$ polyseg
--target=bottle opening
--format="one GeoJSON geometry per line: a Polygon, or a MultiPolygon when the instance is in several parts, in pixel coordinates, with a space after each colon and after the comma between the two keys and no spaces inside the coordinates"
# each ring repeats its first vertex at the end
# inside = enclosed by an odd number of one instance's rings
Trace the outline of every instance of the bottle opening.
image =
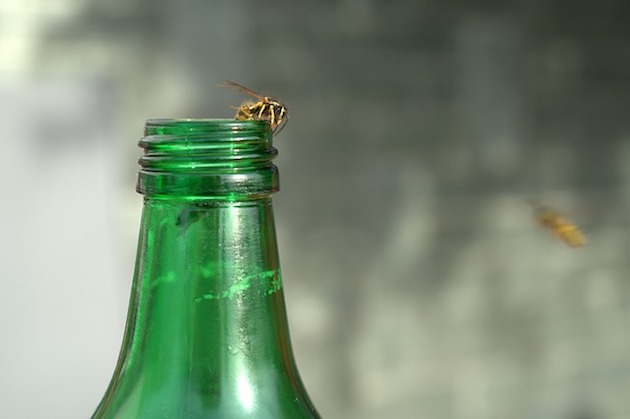
{"type": "Polygon", "coordinates": [[[271,163],[277,154],[272,142],[272,134],[269,124],[263,121],[239,121],[230,119],[152,119],[146,122],[143,137],[138,144],[145,152],[139,160],[140,169],[137,187],[138,192],[148,196],[170,196],[211,199],[240,199],[267,195],[279,190],[277,168],[271,163]]]}

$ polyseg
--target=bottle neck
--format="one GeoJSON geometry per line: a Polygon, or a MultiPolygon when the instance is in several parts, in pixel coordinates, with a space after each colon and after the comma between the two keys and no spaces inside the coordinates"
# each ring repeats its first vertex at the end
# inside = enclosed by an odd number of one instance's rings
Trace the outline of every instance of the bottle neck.
{"type": "Polygon", "coordinates": [[[141,145],[145,150],[138,179],[138,189],[145,197],[135,272],[124,340],[116,370],[106,394],[93,417],[97,419],[131,417],[136,419],[218,417],[243,418],[318,417],[300,380],[291,349],[279,263],[270,194],[277,189],[277,172],[271,161],[275,155],[268,124],[258,121],[160,120],[148,121],[141,145]]]}
{"type": "Polygon", "coordinates": [[[148,120],[145,126],[145,135],[138,144],[145,151],[139,162],[141,168],[138,175],[137,191],[148,197],[177,197],[188,200],[241,200],[258,198],[278,191],[279,187],[277,167],[271,163],[278,151],[273,147],[270,128],[267,123],[260,121],[208,120],[148,120]]]}
{"type": "Polygon", "coordinates": [[[267,198],[240,202],[212,201],[193,203],[180,200],[147,199],[144,206],[136,268],[126,331],[117,369],[107,394],[99,409],[118,412],[123,418],[129,406],[134,406],[133,414],[146,411],[146,418],[162,417],[164,409],[197,414],[218,414],[222,417],[283,417],[289,411],[295,417],[317,417],[298,375],[291,348],[277,250],[271,200],[267,198]]]}
{"type": "MultiPolygon", "coordinates": [[[[188,374],[192,371],[202,372],[211,360],[208,355],[223,357],[254,367],[286,364],[286,360],[273,358],[285,356],[289,341],[274,227],[271,200],[265,199],[242,202],[208,202],[201,204],[149,199],[145,202],[136,271],[133,301],[137,302],[137,312],[143,314],[135,328],[144,332],[144,336],[138,336],[126,350],[131,353],[140,351],[144,352],[144,362],[154,361],[152,372],[161,371],[165,379],[174,374],[188,374]],[[178,362],[161,362],[165,358],[178,362]]],[[[249,377],[255,381],[265,377],[249,377]]],[[[250,371],[260,371],[253,367],[250,371]]]]}

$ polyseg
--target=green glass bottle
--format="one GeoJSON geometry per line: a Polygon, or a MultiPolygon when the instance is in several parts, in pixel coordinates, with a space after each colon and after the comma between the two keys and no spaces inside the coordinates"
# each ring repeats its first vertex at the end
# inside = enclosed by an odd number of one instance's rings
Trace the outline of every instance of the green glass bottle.
{"type": "Polygon", "coordinates": [[[145,198],[134,278],[123,344],[113,378],[92,419],[301,418],[319,418],[300,380],[291,349],[277,249],[271,195],[278,190],[278,172],[272,161],[276,154],[269,125],[259,121],[209,120],[183,120],[150,120],[146,123],[137,189],[145,198]]]}

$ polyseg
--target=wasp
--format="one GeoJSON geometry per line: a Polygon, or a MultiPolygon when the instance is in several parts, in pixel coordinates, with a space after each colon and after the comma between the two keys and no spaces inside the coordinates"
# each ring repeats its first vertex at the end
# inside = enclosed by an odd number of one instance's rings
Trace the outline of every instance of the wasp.
{"type": "Polygon", "coordinates": [[[269,97],[263,96],[241,85],[231,81],[226,81],[219,86],[227,88],[232,88],[240,91],[258,100],[257,102],[250,100],[246,100],[238,107],[233,107],[236,111],[235,120],[259,120],[266,121],[270,124],[273,134],[278,134],[284,127],[288,119],[288,115],[287,108],[277,100],[269,97]]]}
{"type": "Polygon", "coordinates": [[[572,247],[581,247],[587,244],[586,236],[578,226],[553,209],[548,207],[537,207],[535,210],[535,216],[537,220],[541,225],[549,230],[565,243],[572,247]]]}

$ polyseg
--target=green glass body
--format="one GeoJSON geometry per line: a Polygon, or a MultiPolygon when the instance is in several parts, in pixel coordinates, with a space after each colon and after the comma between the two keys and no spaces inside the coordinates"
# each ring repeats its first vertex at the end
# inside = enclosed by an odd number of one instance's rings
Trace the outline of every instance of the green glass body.
{"type": "Polygon", "coordinates": [[[107,391],[92,419],[227,418],[319,418],[303,386],[294,360],[289,336],[270,194],[278,189],[277,172],[271,161],[275,154],[268,125],[257,121],[191,120],[149,120],[141,144],[144,149],[137,188],[145,197],[136,265],[125,335],[118,363],[107,391]]]}

